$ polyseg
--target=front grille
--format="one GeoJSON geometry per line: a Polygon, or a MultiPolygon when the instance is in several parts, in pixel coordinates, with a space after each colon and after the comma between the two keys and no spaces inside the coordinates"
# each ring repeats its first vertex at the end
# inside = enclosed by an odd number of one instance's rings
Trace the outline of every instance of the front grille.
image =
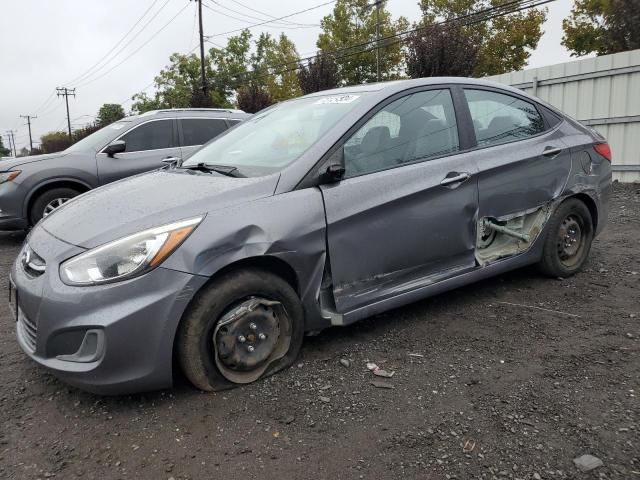
{"type": "Polygon", "coordinates": [[[21,309],[18,309],[18,330],[19,334],[24,341],[31,350],[35,352],[37,333],[37,326],[27,318],[24,314],[21,309]]]}

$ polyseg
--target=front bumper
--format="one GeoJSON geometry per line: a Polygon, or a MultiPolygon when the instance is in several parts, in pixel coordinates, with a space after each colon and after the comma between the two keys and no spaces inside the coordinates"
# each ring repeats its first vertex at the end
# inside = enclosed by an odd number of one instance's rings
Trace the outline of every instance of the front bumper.
{"type": "Polygon", "coordinates": [[[28,220],[23,217],[23,207],[25,200],[25,192],[21,185],[15,182],[6,182],[0,185],[0,230],[22,230],[28,228],[28,220]]]}
{"type": "Polygon", "coordinates": [[[173,342],[179,321],[194,293],[206,282],[206,278],[159,267],[145,275],[126,281],[92,287],[73,287],[62,284],[58,271],[59,262],[84,250],[56,239],[37,226],[27,240],[32,249],[47,261],[46,271],[38,277],[25,271],[19,256],[12,269],[11,278],[17,292],[17,307],[20,313],[17,325],[17,337],[22,350],[35,361],[49,369],[63,381],[88,391],[101,394],[122,394],[169,388],[172,384],[173,342]]]}

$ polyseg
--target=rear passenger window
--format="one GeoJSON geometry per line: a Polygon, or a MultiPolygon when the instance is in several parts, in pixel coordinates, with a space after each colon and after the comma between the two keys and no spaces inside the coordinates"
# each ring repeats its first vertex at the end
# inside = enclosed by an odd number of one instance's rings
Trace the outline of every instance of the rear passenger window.
{"type": "Polygon", "coordinates": [[[227,125],[225,121],[221,119],[203,119],[181,119],[180,121],[182,126],[183,138],[183,146],[191,146],[204,144],[227,129],[227,125]]]}
{"type": "Polygon", "coordinates": [[[478,145],[488,145],[505,143],[533,136],[545,130],[543,118],[533,104],[512,96],[484,90],[465,89],[465,94],[469,107],[478,145]]]}
{"type": "Polygon", "coordinates": [[[134,128],[119,139],[126,141],[126,148],[125,152],[132,152],[161,149],[169,148],[175,146],[173,139],[173,120],[168,119],[164,120],[151,121],[134,128]]]}
{"type": "Polygon", "coordinates": [[[391,103],[378,112],[345,143],[344,150],[346,176],[352,176],[382,170],[403,164],[438,157],[459,150],[459,142],[452,99],[448,89],[419,92],[403,97],[391,103]]]}

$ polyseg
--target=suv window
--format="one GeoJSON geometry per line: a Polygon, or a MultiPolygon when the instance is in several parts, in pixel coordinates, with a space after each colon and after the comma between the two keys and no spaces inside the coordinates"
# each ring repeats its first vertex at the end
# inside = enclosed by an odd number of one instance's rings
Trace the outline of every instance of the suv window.
{"type": "Polygon", "coordinates": [[[351,176],[387,169],[405,163],[437,157],[459,150],[459,140],[452,98],[448,88],[415,93],[401,98],[391,103],[378,112],[347,141],[344,148],[346,175],[351,176]]]}
{"type": "Polygon", "coordinates": [[[465,89],[465,94],[469,107],[478,145],[485,145],[500,144],[522,139],[538,134],[545,130],[544,122],[542,117],[535,106],[531,103],[509,95],[485,90],[465,89]]]}
{"type": "Polygon", "coordinates": [[[134,128],[119,139],[126,141],[126,148],[125,152],[131,152],[170,148],[175,146],[173,139],[173,119],[163,119],[148,122],[134,128]]]}
{"type": "Polygon", "coordinates": [[[222,119],[213,119],[200,118],[196,119],[180,119],[183,136],[183,146],[192,146],[204,144],[227,129],[227,123],[222,119]]]}

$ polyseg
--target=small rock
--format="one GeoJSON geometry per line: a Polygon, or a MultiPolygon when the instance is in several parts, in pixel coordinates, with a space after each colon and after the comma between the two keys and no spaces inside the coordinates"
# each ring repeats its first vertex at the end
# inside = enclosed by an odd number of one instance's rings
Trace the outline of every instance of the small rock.
{"type": "Polygon", "coordinates": [[[635,338],[633,337],[635,336],[631,333],[627,333],[626,336],[631,339],[635,338]]]}
{"type": "Polygon", "coordinates": [[[598,458],[588,454],[586,454],[574,459],[573,461],[577,468],[583,472],[587,472],[599,467],[603,466],[603,462],[598,458]]]}
{"type": "Polygon", "coordinates": [[[533,475],[533,479],[536,480],[542,480],[542,478],[539,473],[535,472],[533,475]]]}
{"type": "Polygon", "coordinates": [[[320,401],[325,402],[323,403],[327,403],[330,402],[330,398],[328,397],[323,396],[319,396],[320,401]]]}
{"type": "Polygon", "coordinates": [[[377,381],[372,381],[371,384],[372,385],[377,388],[389,389],[393,389],[394,387],[391,383],[383,381],[381,381],[375,380],[377,381]]]}
{"type": "Polygon", "coordinates": [[[345,367],[348,368],[351,366],[351,362],[347,359],[343,358],[340,359],[340,364],[345,367]]]}

